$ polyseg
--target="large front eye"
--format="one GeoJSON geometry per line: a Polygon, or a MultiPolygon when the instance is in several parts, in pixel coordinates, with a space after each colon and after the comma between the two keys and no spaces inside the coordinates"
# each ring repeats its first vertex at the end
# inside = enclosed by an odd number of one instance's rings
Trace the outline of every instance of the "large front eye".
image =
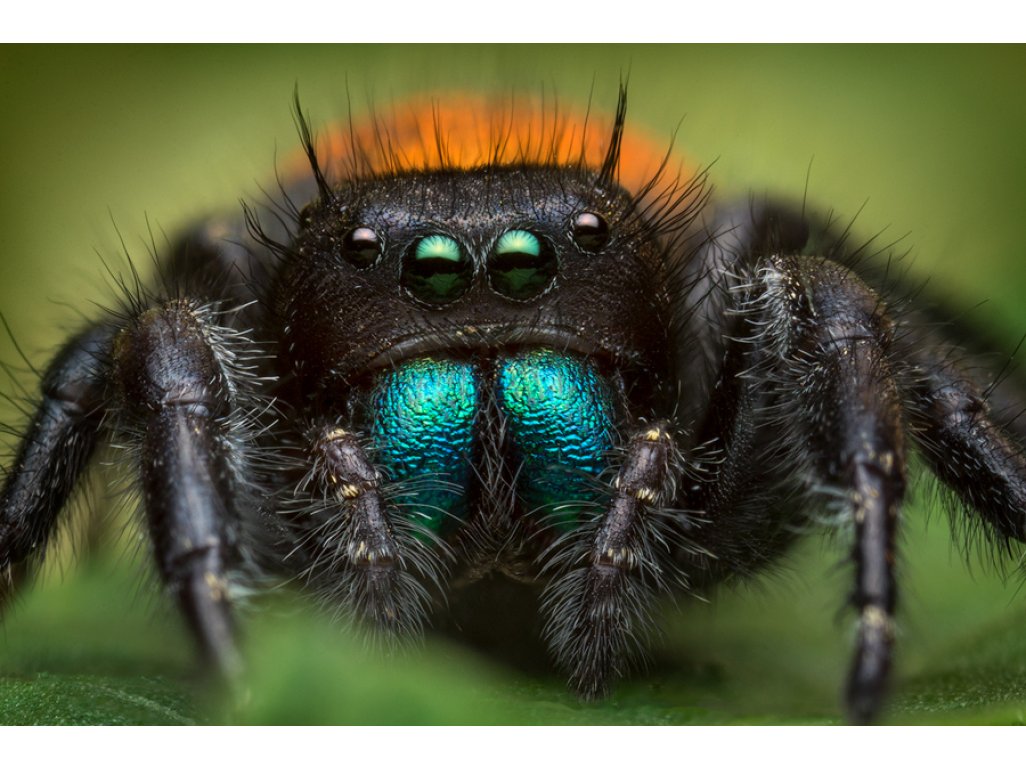
{"type": "Polygon", "coordinates": [[[554,252],[545,240],[526,230],[515,229],[505,232],[497,241],[488,262],[488,273],[490,284],[495,291],[507,297],[519,300],[529,299],[542,293],[550,286],[557,272],[557,260],[554,252]]]}
{"type": "Polygon", "coordinates": [[[445,235],[430,235],[417,241],[407,250],[402,263],[401,283],[413,296],[429,304],[446,304],[458,298],[469,288],[472,276],[472,263],[466,252],[456,240],[445,235]]]}

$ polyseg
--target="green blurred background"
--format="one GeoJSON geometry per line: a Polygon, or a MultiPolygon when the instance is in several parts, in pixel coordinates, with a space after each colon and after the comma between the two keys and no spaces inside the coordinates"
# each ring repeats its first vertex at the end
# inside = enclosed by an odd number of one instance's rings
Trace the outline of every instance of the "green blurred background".
{"type": "MultiPolygon", "coordinates": [[[[1026,330],[1026,250],[1020,233],[1026,204],[1024,47],[616,46],[347,46],[0,47],[0,272],[0,308],[32,361],[41,364],[66,331],[109,299],[99,254],[117,256],[119,231],[133,255],[143,254],[149,227],[170,234],[204,211],[231,210],[270,180],[275,160],[297,146],[288,100],[296,83],[316,125],[345,115],[347,82],[355,113],[414,93],[554,91],[565,107],[585,106],[592,86],[597,109],[612,109],[620,77],[630,73],[629,126],[666,141],[682,119],[676,145],[698,164],[715,162],[710,174],[721,195],[776,194],[809,202],[847,219],[859,212],[855,232],[912,249],[911,271],[1011,349],[1026,330]]],[[[87,558],[54,557],[58,563],[5,621],[0,642],[0,722],[834,722],[851,638],[850,616],[838,613],[847,590],[843,543],[815,536],[776,574],[707,606],[686,600],[669,612],[653,665],[601,705],[582,707],[564,693],[558,680],[499,669],[452,646],[434,642],[396,663],[376,660],[292,603],[256,613],[249,633],[253,672],[248,690],[230,703],[199,689],[190,672],[188,645],[174,618],[142,582],[135,533],[87,558]]],[[[969,569],[950,541],[944,517],[915,502],[908,511],[903,535],[901,632],[891,719],[897,722],[1022,722],[1026,711],[1026,619],[1017,579],[1005,584],[988,568],[969,569]]],[[[18,362],[12,344],[0,338],[0,360],[18,362]]],[[[4,403],[3,420],[18,422],[17,412],[4,403]]]]}

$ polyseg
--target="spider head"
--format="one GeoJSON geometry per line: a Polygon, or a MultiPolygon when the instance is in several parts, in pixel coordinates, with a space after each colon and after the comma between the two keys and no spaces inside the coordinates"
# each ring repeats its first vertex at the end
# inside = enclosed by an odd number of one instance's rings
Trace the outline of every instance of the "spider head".
{"type": "Polygon", "coordinates": [[[663,250],[654,228],[646,223],[634,196],[593,172],[549,166],[519,166],[404,173],[354,182],[306,209],[275,299],[284,329],[284,347],[306,386],[321,390],[407,359],[440,352],[478,354],[520,346],[544,346],[596,357],[617,366],[651,367],[667,347],[668,317],[663,250]]]}

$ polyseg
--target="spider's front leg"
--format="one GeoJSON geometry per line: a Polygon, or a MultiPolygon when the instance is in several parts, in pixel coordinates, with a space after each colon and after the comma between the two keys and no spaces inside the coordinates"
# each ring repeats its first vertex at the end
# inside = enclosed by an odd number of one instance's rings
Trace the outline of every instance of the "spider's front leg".
{"type": "MultiPolygon", "coordinates": [[[[854,524],[855,585],[851,599],[859,614],[858,636],[846,694],[849,715],[855,722],[871,721],[880,708],[890,669],[896,595],[894,570],[897,518],[904,494],[906,469],[902,404],[891,361],[892,325],[878,296],[843,266],[828,260],[806,257],[771,257],[763,261],[749,290],[754,291],[747,304],[756,332],[751,341],[766,353],[764,374],[775,386],[782,436],[791,443],[787,450],[795,467],[808,473],[811,490],[826,489],[834,495],[844,516],[854,524]]],[[[760,376],[759,368],[745,375],[760,376]]]]}
{"type": "Polygon", "coordinates": [[[98,324],[70,341],[50,366],[43,382],[43,397],[5,483],[0,518],[0,571],[17,565],[45,546],[61,511],[92,454],[110,407],[120,400],[129,442],[137,451],[144,506],[160,575],[179,603],[205,657],[222,672],[233,675],[239,668],[229,597],[228,571],[242,564],[237,545],[238,511],[246,496],[244,476],[247,468],[238,399],[244,384],[225,331],[214,323],[210,312],[186,300],[174,300],[139,313],[122,328],[98,324]]]}
{"type": "Polygon", "coordinates": [[[249,493],[243,415],[238,404],[244,376],[232,366],[233,353],[225,331],[217,326],[209,311],[187,300],[173,300],[142,312],[116,336],[112,356],[112,374],[119,387],[127,418],[125,426],[137,451],[144,508],[160,576],[178,603],[206,660],[222,673],[233,677],[240,669],[231,604],[229,572],[244,565],[238,540],[242,504],[257,502],[249,493]]]}

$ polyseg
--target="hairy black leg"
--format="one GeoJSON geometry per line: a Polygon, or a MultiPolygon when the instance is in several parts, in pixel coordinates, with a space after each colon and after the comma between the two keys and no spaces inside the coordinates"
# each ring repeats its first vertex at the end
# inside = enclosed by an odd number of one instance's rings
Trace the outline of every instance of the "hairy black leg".
{"type": "Polygon", "coordinates": [[[328,496],[327,508],[316,512],[324,517],[313,537],[314,563],[310,573],[313,583],[333,602],[341,602],[354,610],[358,617],[375,629],[396,635],[418,629],[423,621],[423,594],[413,577],[404,571],[402,558],[387,505],[381,493],[381,478],[356,435],[342,428],[332,426],[322,428],[313,446],[315,473],[318,483],[328,496]]]}
{"type": "Polygon", "coordinates": [[[230,372],[216,326],[203,310],[186,300],[175,300],[141,313],[115,340],[113,362],[131,427],[138,433],[141,491],[159,573],[178,603],[206,661],[230,678],[240,669],[230,597],[229,571],[240,566],[237,505],[243,496],[237,445],[233,445],[232,424],[238,419],[236,393],[240,382],[230,372]]]}
{"type": "Polygon", "coordinates": [[[766,447],[763,428],[768,420],[765,414],[770,395],[765,384],[746,373],[756,367],[761,352],[739,335],[745,332],[740,326],[735,329],[736,336],[728,348],[705,415],[698,430],[699,480],[676,503],[701,512],[701,524],[694,533],[703,551],[682,551],[674,553],[696,587],[726,579],[752,575],[781,553],[795,536],[794,527],[786,524],[786,516],[774,513],[774,494],[779,488],[780,461],[777,446],[766,447]]]}
{"type": "Polygon", "coordinates": [[[34,554],[41,554],[78,479],[94,451],[105,411],[104,370],[111,339],[111,329],[98,325],[81,333],[67,343],[51,364],[42,381],[42,398],[4,483],[0,514],[0,610],[6,595],[10,596],[17,581],[24,577],[24,561],[34,554]]]}
{"type": "Polygon", "coordinates": [[[812,473],[813,482],[839,491],[841,511],[854,522],[855,589],[851,599],[859,614],[859,630],[846,693],[849,716],[856,722],[870,722],[880,709],[890,669],[896,594],[894,568],[897,517],[905,489],[905,463],[901,401],[889,356],[893,330],[878,297],[847,270],[833,262],[809,258],[772,258],[759,274],[768,343],[783,362],[775,367],[785,399],[797,396],[797,402],[784,401],[781,413],[797,428],[788,436],[795,441],[796,454],[812,473]]]}
{"type": "Polygon", "coordinates": [[[943,347],[908,349],[907,357],[915,364],[910,376],[909,394],[911,399],[910,418],[915,428],[917,442],[935,475],[952,489],[968,507],[1002,537],[1026,541],[1026,457],[1021,446],[991,419],[989,402],[983,390],[958,360],[958,355],[949,347],[945,356],[943,347]]]}
{"type": "Polygon", "coordinates": [[[677,566],[687,571],[693,588],[756,573],[784,551],[798,533],[787,508],[795,506],[781,497],[780,476],[792,470],[780,457],[779,427],[767,429],[767,405],[772,394],[763,379],[747,372],[760,370],[768,353],[760,344],[766,327],[753,323],[739,300],[752,267],[774,254],[802,252],[813,229],[800,209],[752,199],[715,209],[715,217],[705,223],[705,238],[681,270],[676,307],[679,342],[675,351],[676,380],[680,383],[676,409],[680,423],[694,424],[692,461],[700,476],[675,503],[703,512],[691,539],[700,546],[675,551],[677,566]]]}
{"type": "Polygon", "coordinates": [[[744,266],[775,253],[797,253],[802,251],[810,235],[810,226],[803,214],[792,208],[758,201],[740,201],[732,205],[715,208],[715,217],[705,223],[705,238],[684,263],[676,279],[677,300],[674,305],[678,344],[674,350],[678,381],[682,385],[677,406],[677,414],[682,423],[697,423],[709,414],[704,408],[728,379],[722,375],[725,357],[731,354],[731,338],[743,333],[739,326],[738,318],[731,313],[734,300],[732,288],[744,270],[744,266]]]}
{"type": "Polygon", "coordinates": [[[654,546],[651,515],[673,498],[677,471],[676,450],[666,424],[662,422],[644,428],[630,439],[623,462],[613,483],[612,499],[593,536],[575,558],[574,568],[553,583],[544,598],[544,609],[550,618],[545,633],[560,665],[570,672],[570,684],[583,698],[596,698],[606,694],[611,680],[625,672],[624,667],[636,650],[648,621],[648,612],[655,593],[666,588],[654,546]]]}
{"type": "MultiPolygon", "coordinates": [[[[1012,351],[975,325],[971,316],[953,317],[950,308],[918,300],[915,309],[902,311],[895,337],[896,358],[903,364],[900,376],[912,436],[933,473],[957,495],[971,516],[984,523],[997,538],[1026,540],[1026,416],[1026,385],[1019,360],[1009,358],[1012,351]]],[[[917,291],[900,277],[878,280],[892,295],[911,295],[917,291]]]]}

